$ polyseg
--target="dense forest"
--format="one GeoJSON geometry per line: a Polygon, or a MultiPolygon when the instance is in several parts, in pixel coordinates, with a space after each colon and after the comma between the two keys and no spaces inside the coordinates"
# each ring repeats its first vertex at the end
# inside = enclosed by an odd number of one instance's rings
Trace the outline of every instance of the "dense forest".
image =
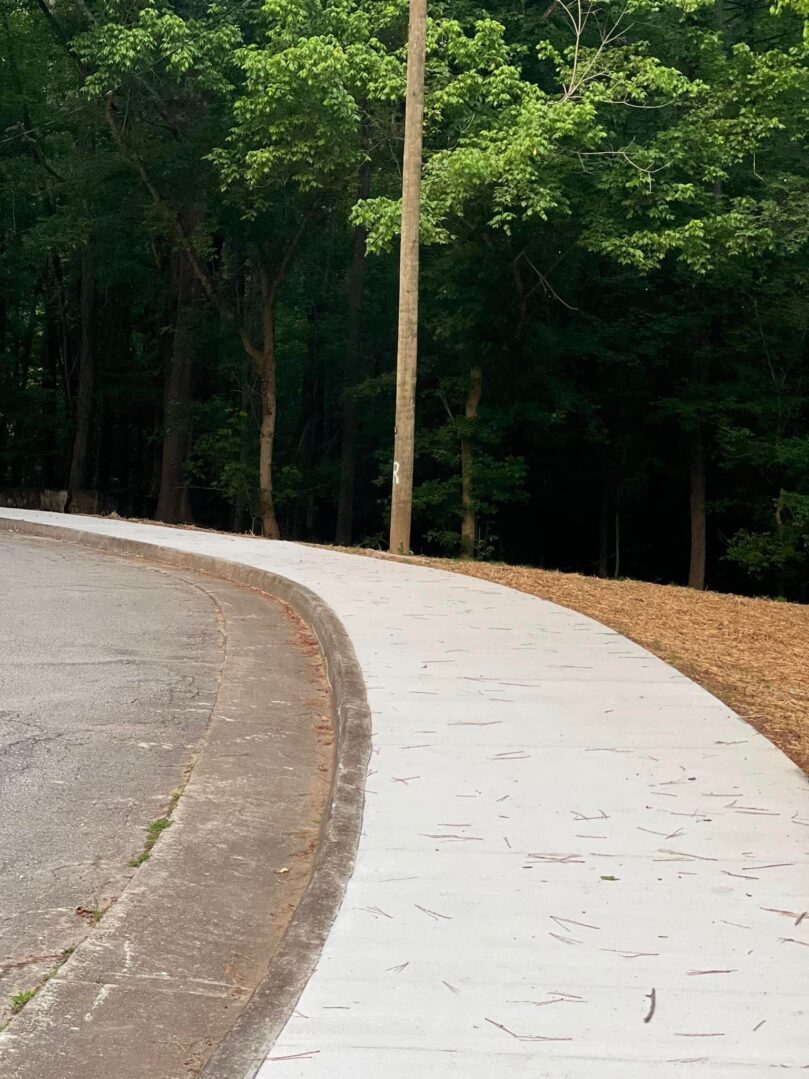
{"type": "MultiPolygon", "coordinates": [[[[432,0],[428,33],[422,205],[422,270],[413,547],[417,550],[802,599],[809,599],[809,183],[807,177],[809,5],[802,0],[546,0],[432,0]]],[[[0,0],[0,487],[7,500],[40,490],[67,491],[66,506],[314,541],[385,546],[390,499],[396,354],[398,255],[408,4],[398,0],[0,0]]]]}

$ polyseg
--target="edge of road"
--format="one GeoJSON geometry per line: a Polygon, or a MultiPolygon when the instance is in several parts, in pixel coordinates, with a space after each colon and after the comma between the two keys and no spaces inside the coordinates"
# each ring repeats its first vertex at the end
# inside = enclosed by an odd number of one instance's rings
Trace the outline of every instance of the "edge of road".
{"type": "Polygon", "coordinates": [[[324,660],[335,717],[335,740],[333,780],[310,881],[261,982],[244,1007],[238,1019],[203,1067],[200,1079],[253,1079],[287,1021],[314,969],[341,904],[355,862],[362,824],[365,777],[371,750],[371,717],[362,672],[349,636],[335,613],[315,592],[280,575],[224,559],[179,551],[168,547],[0,516],[0,529],[7,532],[59,540],[105,553],[137,558],[178,569],[204,573],[257,590],[287,603],[314,633],[324,660]]]}

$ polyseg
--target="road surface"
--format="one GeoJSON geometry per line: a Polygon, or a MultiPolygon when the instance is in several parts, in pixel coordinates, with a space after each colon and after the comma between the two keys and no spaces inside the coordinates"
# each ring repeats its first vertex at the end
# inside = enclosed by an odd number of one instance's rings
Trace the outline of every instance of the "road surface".
{"type": "Polygon", "coordinates": [[[11,995],[32,988],[65,950],[75,945],[86,932],[90,911],[103,910],[122,891],[133,871],[127,863],[143,849],[146,824],[163,812],[210,717],[224,655],[215,606],[210,594],[173,574],[49,541],[5,535],[0,536],[0,931],[0,1018],[11,995]]]}
{"type": "Polygon", "coordinates": [[[0,1035],[0,1079],[176,1079],[196,1075],[262,979],[308,880],[331,778],[332,741],[329,700],[316,643],[289,609],[259,593],[209,576],[180,572],[55,541],[0,532],[0,1021],[12,1013],[15,996],[38,989],[0,1035]],[[170,825],[140,868],[130,865],[143,850],[147,823],[163,816],[179,789],[183,789],[170,825]]]}

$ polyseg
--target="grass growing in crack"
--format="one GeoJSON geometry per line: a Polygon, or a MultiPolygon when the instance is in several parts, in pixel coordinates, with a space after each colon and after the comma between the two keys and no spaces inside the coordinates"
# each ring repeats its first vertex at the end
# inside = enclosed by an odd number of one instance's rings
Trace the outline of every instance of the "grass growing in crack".
{"type": "MultiPolygon", "coordinates": [[[[146,828],[147,836],[143,849],[135,858],[131,859],[128,863],[130,867],[137,868],[150,858],[151,852],[161,833],[170,826],[172,822],[167,815],[149,823],[146,828]]],[[[178,796],[172,797],[172,802],[169,809],[169,813],[174,809],[178,796]]]]}
{"type": "MultiPolygon", "coordinates": [[[[14,994],[9,999],[9,1007],[12,1015],[18,1014],[39,992],[42,988],[59,970],[75,950],[75,945],[63,949],[57,961],[43,976],[39,984],[32,989],[14,994]]],[[[8,1021],[0,1025],[0,1033],[8,1025],[8,1021]]],[[[98,912],[100,917],[102,912],[98,912]]]]}
{"type": "Polygon", "coordinates": [[[16,1014],[21,1011],[24,1006],[36,995],[38,989],[34,989],[18,993],[11,996],[9,1003],[12,1014],[16,1014]]]}

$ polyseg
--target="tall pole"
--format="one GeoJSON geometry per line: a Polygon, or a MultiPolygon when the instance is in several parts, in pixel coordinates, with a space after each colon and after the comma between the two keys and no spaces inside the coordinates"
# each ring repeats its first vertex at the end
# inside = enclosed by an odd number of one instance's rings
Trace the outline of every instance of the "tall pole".
{"type": "Polygon", "coordinates": [[[402,202],[396,407],[390,536],[390,551],[409,553],[412,506],[418,330],[420,185],[421,180],[424,102],[424,77],[426,42],[427,0],[410,0],[402,202]]]}

